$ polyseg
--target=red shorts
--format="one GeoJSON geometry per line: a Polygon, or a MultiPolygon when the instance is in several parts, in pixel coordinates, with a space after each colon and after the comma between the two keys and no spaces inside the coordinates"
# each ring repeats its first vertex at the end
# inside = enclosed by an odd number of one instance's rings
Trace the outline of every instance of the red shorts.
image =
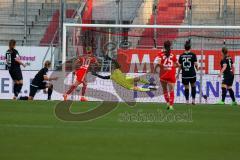
{"type": "Polygon", "coordinates": [[[160,77],[160,81],[163,81],[169,83],[176,83],[176,79],[175,75],[165,75],[160,77]]]}
{"type": "Polygon", "coordinates": [[[85,68],[81,68],[77,70],[76,71],[76,75],[78,83],[79,82],[83,82],[87,73],[87,69],[85,68]]]}

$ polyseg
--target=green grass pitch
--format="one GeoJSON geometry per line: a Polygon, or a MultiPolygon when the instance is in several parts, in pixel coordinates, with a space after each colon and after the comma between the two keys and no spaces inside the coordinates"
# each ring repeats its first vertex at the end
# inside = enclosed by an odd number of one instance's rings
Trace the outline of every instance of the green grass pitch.
{"type": "MultiPolygon", "coordinates": [[[[240,153],[240,107],[209,105],[198,105],[191,108],[191,116],[192,121],[186,122],[181,121],[177,122],[157,122],[125,121],[121,120],[122,113],[152,113],[161,111],[165,111],[166,106],[162,104],[138,103],[136,107],[131,108],[124,104],[119,104],[118,108],[106,116],[96,120],[88,122],[68,122],[57,119],[54,113],[55,105],[59,102],[35,101],[30,102],[10,101],[0,101],[0,160],[14,160],[18,159],[29,160],[95,160],[172,160],[180,159],[187,160],[234,160],[239,159],[240,153]]],[[[91,109],[99,103],[73,103],[72,112],[82,112],[91,109]]],[[[190,108],[185,105],[175,105],[175,112],[187,112],[190,108]]]]}

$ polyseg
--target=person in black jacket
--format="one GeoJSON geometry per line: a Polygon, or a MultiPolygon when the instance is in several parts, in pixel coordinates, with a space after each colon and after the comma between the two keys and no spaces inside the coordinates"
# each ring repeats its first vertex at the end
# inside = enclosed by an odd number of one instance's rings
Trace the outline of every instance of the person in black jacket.
{"type": "Polygon", "coordinates": [[[15,49],[16,45],[16,41],[14,40],[10,40],[9,43],[9,48],[6,53],[6,60],[7,68],[9,71],[11,77],[14,83],[13,89],[14,93],[14,95],[13,99],[17,99],[18,96],[21,91],[23,84],[23,78],[21,68],[20,66],[26,67],[26,65],[20,60],[20,56],[17,50],[15,49]]]}

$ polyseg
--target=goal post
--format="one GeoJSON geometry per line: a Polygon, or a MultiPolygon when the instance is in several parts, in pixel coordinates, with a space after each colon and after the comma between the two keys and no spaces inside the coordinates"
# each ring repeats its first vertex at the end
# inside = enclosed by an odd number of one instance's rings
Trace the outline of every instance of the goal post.
{"type": "MultiPolygon", "coordinates": [[[[105,24],[84,24],[64,23],[63,26],[62,61],[62,68],[64,72],[67,72],[66,68],[69,62],[71,64],[73,59],[85,53],[86,47],[91,47],[94,53],[102,62],[102,67],[101,71],[109,72],[110,70],[108,66],[110,63],[104,61],[103,57],[107,54],[115,58],[119,58],[119,55],[123,55],[129,61],[125,62],[121,61],[121,65],[124,66],[124,70],[126,73],[137,72],[152,73],[152,64],[158,52],[162,50],[164,41],[170,40],[172,44],[172,52],[178,56],[184,52],[184,45],[187,40],[191,40],[192,47],[192,51],[196,53],[198,58],[198,62],[201,69],[198,73],[198,95],[199,103],[203,103],[203,96],[208,95],[213,103],[217,96],[219,98],[220,95],[219,86],[222,80],[218,78],[220,64],[219,64],[222,57],[221,52],[221,47],[227,47],[235,62],[235,69],[236,79],[239,78],[240,71],[240,67],[239,63],[240,59],[240,26],[206,26],[198,25],[194,26],[182,25],[127,25],[105,24]],[[157,29],[157,35],[155,35],[153,31],[157,29]]],[[[177,92],[178,102],[183,101],[182,92],[181,88],[177,92]]],[[[180,85],[181,79],[178,80],[177,87],[182,87],[180,85]]],[[[234,88],[238,87],[238,82],[236,81],[234,88]]]]}

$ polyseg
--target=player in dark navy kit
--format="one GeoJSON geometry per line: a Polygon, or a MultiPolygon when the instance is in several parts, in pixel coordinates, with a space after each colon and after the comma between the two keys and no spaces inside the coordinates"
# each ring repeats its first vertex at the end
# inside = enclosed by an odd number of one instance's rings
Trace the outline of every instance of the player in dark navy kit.
{"type": "Polygon", "coordinates": [[[220,104],[225,104],[225,100],[227,92],[228,91],[232,100],[232,104],[233,106],[237,105],[237,104],[232,86],[234,81],[234,64],[232,59],[228,54],[228,49],[224,47],[223,49],[222,47],[222,53],[223,59],[221,61],[221,70],[219,76],[220,77],[222,77],[223,74],[222,89],[222,99],[217,103],[220,104]]]}
{"type": "Polygon", "coordinates": [[[189,103],[189,84],[191,85],[192,103],[194,105],[195,105],[196,89],[196,72],[198,69],[197,57],[194,53],[190,51],[191,49],[191,42],[189,41],[188,40],[185,44],[185,51],[179,58],[179,62],[180,66],[178,71],[177,78],[179,78],[179,75],[182,69],[182,82],[185,88],[184,92],[187,103],[189,103]]]}
{"type": "Polygon", "coordinates": [[[21,91],[23,84],[23,78],[21,69],[21,65],[25,67],[27,66],[20,60],[20,56],[17,50],[15,49],[16,45],[16,41],[14,40],[10,40],[9,43],[9,48],[6,53],[6,60],[7,68],[9,71],[11,77],[14,83],[13,90],[14,91],[14,95],[13,99],[17,99],[18,96],[21,91]]]}
{"type": "Polygon", "coordinates": [[[42,90],[46,91],[47,88],[48,92],[47,90],[48,96],[48,100],[51,100],[51,96],[53,91],[53,85],[50,83],[49,82],[53,80],[57,80],[58,79],[57,77],[53,77],[49,78],[47,75],[47,73],[50,67],[51,67],[51,63],[50,61],[46,61],[44,65],[44,68],[43,68],[37,73],[30,86],[30,93],[28,99],[29,100],[33,100],[33,99],[36,94],[38,90],[42,90]]]}

